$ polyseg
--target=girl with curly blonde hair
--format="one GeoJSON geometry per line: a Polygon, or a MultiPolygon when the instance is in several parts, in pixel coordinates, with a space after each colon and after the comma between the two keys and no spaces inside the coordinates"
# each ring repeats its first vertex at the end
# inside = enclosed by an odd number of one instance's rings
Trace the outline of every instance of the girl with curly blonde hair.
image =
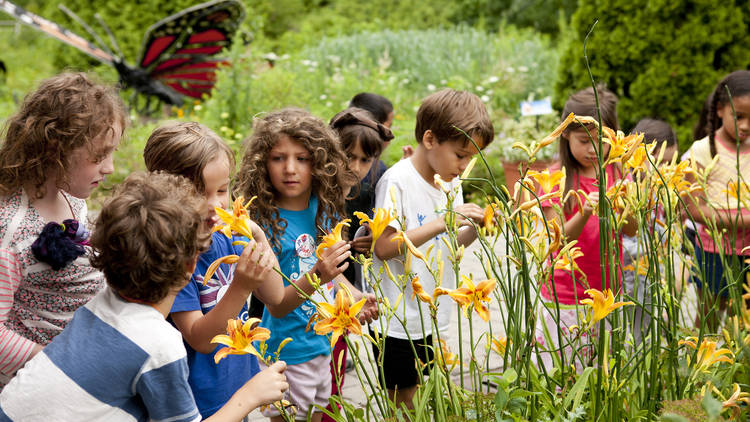
{"type": "Polygon", "coordinates": [[[76,309],[87,302],[104,287],[102,274],[91,266],[89,259],[92,255],[88,242],[86,197],[113,172],[113,153],[123,134],[127,119],[122,102],[113,88],[97,83],[84,73],[64,73],[43,81],[37,90],[27,96],[17,112],[7,120],[0,152],[0,289],[4,290],[0,298],[0,385],[4,385],[24,363],[38,352],[63,330],[76,309]]]}
{"type": "MultiPolygon", "coordinates": [[[[318,258],[316,248],[318,238],[344,216],[346,193],[358,180],[347,168],[346,157],[335,134],[324,122],[301,109],[287,108],[267,115],[256,121],[253,134],[247,142],[234,193],[248,197],[257,196],[248,211],[255,221],[268,232],[282,272],[285,276],[285,296],[279,306],[268,305],[263,313],[261,325],[271,330],[271,338],[266,342],[269,358],[284,338],[294,339],[284,347],[279,357],[288,364],[286,372],[290,388],[290,401],[299,409],[297,415],[304,417],[312,409],[312,421],[320,421],[322,413],[313,411],[315,405],[326,407],[331,391],[330,360],[330,343],[327,337],[318,335],[308,325],[315,312],[315,302],[332,302],[333,281],[347,285],[357,299],[363,296],[341,274],[347,268],[350,249],[348,242],[340,241],[323,250],[318,258]],[[320,278],[321,289],[317,292],[308,279],[320,278]],[[312,301],[299,296],[297,288],[312,296],[312,301]]],[[[367,295],[367,303],[360,314],[361,320],[370,320],[378,314],[374,295],[367,295]]],[[[263,413],[274,421],[282,421],[276,409],[267,409],[263,413]]]]}

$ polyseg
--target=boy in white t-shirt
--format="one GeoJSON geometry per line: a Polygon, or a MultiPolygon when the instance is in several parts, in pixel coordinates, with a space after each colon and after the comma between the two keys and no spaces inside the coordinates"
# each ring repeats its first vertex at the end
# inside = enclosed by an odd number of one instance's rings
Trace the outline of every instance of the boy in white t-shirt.
{"type": "MultiPolygon", "coordinates": [[[[424,254],[429,247],[434,246],[431,256],[436,258],[438,249],[443,249],[442,258],[446,268],[450,268],[448,261],[449,253],[445,244],[440,238],[446,232],[447,196],[435,182],[435,175],[439,175],[448,189],[456,193],[452,208],[459,226],[458,240],[461,245],[468,245],[478,237],[469,220],[481,224],[483,209],[475,204],[463,202],[459,177],[478,150],[466,136],[468,134],[482,150],[493,140],[494,132],[489,116],[483,103],[476,95],[463,91],[444,89],[425,98],[417,113],[415,134],[418,144],[414,153],[410,158],[399,161],[382,176],[376,187],[376,208],[395,210],[397,218],[385,230],[376,242],[374,251],[376,271],[386,261],[395,278],[404,274],[403,253],[399,251],[398,243],[391,241],[401,228],[413,244],[424,254]]],[[[406,330],[395,318],[388,323],[380,377],[397,406],[403,402],[411,408],[413,397],[422,378],[416,369],[412,342],[421,362],[432,361],[432,332],[423,333],[421,321],[425,321],[426,330],[431,331],[428,306],[419,307],[412,295],[412,288],[410,280],[403,291],[403,302],[396,311],[406,324],[406,330]]],[[[431,296],[435,286],[434,278],[421,260],[412,259],[411,272],[421,283],[425,292],[431,296]]],[[[391,303],[395,303],[402,290],[384,273],[380,288],[391,303]]],[[[438,307],[438,328],[442,333],[448,329],[452,307],[447,303],[438,307]]],[[[457,287],[453,271],[446,271],[441,285],[448,290],[457,287]]],[[[375,356],[377,360],[380,352],[375,346],[375,356]]]]}

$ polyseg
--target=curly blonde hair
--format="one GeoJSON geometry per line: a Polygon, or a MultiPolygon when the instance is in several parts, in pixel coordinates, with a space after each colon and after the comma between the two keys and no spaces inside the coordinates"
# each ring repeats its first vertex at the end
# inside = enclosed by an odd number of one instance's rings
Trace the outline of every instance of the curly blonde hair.
{"type": "Polygon", "coordinates": [[[137,172],[128,176],[123,183],[116,187],[114,195],[104,205],[96,221],[91,240],[92,245],[96,253],[91,260],[92,265],[103,272],[111,288],[125,298],[150,303],[159,303],[171,290],[183,288],[191,274],[186,266],[208,247],[210,233],[203,223],[203,198],[189,180],[181,176],[160,172],[137,172]]]}
{"type": "Polygon", "coordinates": [[[281,250],[280,239],[286,229],[286,222],[280,217],[277,205],[277,193],[271,183],[267,169],[268,155],[281,136],[286,136],[300,143],[309,151],[312,161],[312,190],[318,201],[315,223],[319,230],[330,227],[345,214],[345,202],[346,192],[357,183],[357,176],[348,169],[346,156],[342,149],[337,134],[321,120],[304,110],[295,108],[285,108],[255,120],[253,133],[246,143],[234,191],[235,196],[257,197],[248,210],[258,224],[270,231],[272,242],[278,254],[281,250]]]}
{"type": "Polygon", "coordinates": [[[71,151],[86,146],[93,160],[98,162],[104,159],[112,145],[104,145],[96,140],[104,136],[122,136],[127,122],[127,117],[123,103],[113,88],[99,83],[85,73],[64,73],[43,81],[37,90],[27,95],[16,114],[9,118],[5,126],[4,141],[0,147],[0,195],[10,195],[22,186],[33,186],[37,199],[46,195],[45,184],[48,178],[56,178],[59,188],[65,189],[68,183],[67,171],[77,163],[71,162],[71,151]],[[115,123],[119,123],[120,134],[114,133],[115,123]]]}

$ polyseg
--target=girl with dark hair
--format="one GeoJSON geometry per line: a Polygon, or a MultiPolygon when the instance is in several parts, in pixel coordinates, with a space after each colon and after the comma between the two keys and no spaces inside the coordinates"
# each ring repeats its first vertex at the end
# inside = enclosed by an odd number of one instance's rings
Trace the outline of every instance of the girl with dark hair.
{"type": "MultiPolygon", "coordinates": [[[[557,336],[544,335],[547,329],[552,330],[558,324],[562,333],[570,333],[570,327],[580,326],[578,305],[580,300],[586,297],[585,290],[590,289],[604,290],[608,288],[609,272],[603,280],[600,269],[608,263],[601,261],[599,221],[593,214],[599,200],[599,191],[597,175],[598,155],[606,162],[610,149],[609,143],[602,143],[602,150],[598,152],[597,127],[594,123],[584,125],[574,122],[563,131],[560,137],[559,154],[561,161],[557,169],[564,168],[566,175],[563,198],[572,190],[584,193],[581,197],[583,205],[579,206],[572,194],[564,204],[558,199],[542,202],[542,211],[548,221],[557,220],[565,236],[564,242],[577,241],[576,246],[582,254],[582,259],[577,260],[575,270],[555,269],[553,278],[543,283],[540,290],[543,300],[548,304],[541,307],[541,322],[536,329],[536,338],[549,353],[542,354],[542,364],[552,369],[552,353],[561,348],[569,364],[574,353],[568,344],[558,344],[557,336]],[[552,310],[557,308],[555,301],[560,304],[559,319],[552,310]],[[562,207],[562,216],[556,209],[555,204],[562,207]]],[[[603,87],[597,87],[596,93],[592,87],[572,94],[564,105],[563,118],[573,113],[577,116],[587,116],[595,118],[599,115],[596,98],[597,93],[602,125],[614,130],[619,129],[616,111],[617,98],[615,94],[603,87]]],[[[606,174],[607,188],[613,186],[623,175],[618,163],[606,165],[602,170],[606,174]]],[[[621,229],[627,235],[635,235],[635,219],[621,229]]],[[[622,233],[610,233],[614,241],[619,242],[622,233]]],[[[586,357],[584,349],[579,356],[586,357]]],[[[620,256],[615,258],[621,261],[621,251],[620,256]]]]}
{"type": "Polygon", "coordinates": [[[747,184],[750,179],[750,71],[740,70],[730,74],[720,81],[706,103],[704,118],[696,129],[696,134],[706,134],[703,138],[695,141],[688,152],[700,170],[709,166],[717,156],[717,161],[707,176],[705,194],[695,195],[688,201],[688,210],[693,220],[700,224],[695,250],[699,272],[693,279],[698,287],[700,297],[703,301],[702,313],[696,315],[696,325],[700,326],[702,318],[708,317],[709,329],[716,329],[720,315],[726,307],[731,288],[739,289],[745,278],[737,276],[738,283],[729,283],[722,267],[721,254],[725,255],[726,263],[738,262],[744,275],[747,269],[743,250],[750,245],[750,221],[747,210],[742,205],[742,201],[737,198],[738,184],[741,195],[748,195],[747,184]],[[709,233],[709,227],[714,227],[723,232],[718,245],[709,233]],[[713,311],[715,300],[707,298],[708,292],[718,296],[719,308],[717,313],[713,311]]]}
{"type": "MultiPolygon", "coordinates": [[[[349,196],[346,202],[347,218],[351,220],[349,231],[350,245],[355,254],[365,254],[369,251],[372,241],[372,236],[366,226],[360,228],[359,219],[353,215],[358,211],[372,216],[372,205],[375,199],[374,186],[364,180],[374,172],[373,163],[377,162],[384,147],[393,137],[390,129],[383,124],[377,122],[370,112],[353,106],[333,116],[329,125],[339,136],[342,148],[348,157],[348,167],[358,177],[359,185],[352,188],[352,192],[356,197],[349,196]],[[353,237],[358,233],[364,235],[353,237]]],[[[343,385],[345,372],[352,361],[347,360],[346,343],[342,335],[334,346],[331,364],[332,386],[332,395],[339,395],[343,385]]],[[[361,283],[357,274],[361,274],[361,266],[356,262],[350,260],[350,265],[342,274],[362,292],[367,288],[361,283]]],[[[334,420],[323,414],[323,422],[334,420]]],[[[330,403],[326,409],[332,410],[330,403]]]]}

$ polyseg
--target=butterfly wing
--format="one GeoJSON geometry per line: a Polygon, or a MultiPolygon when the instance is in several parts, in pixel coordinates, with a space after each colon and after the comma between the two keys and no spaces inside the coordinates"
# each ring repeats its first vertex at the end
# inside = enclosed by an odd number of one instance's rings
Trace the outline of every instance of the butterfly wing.
{"type": "Polygon", "coordinates": [[[199,99],[213,88],[217,68],[226,62],[215,56],[223,49],[231,44],[231,38],[244,17],[244,9],[241,3],[235,0],[214,0],[191,7],[164,19],[151,26],[145,35],[138,66],[149,74],[151,78],[158,80],[167,86],[184,95],[199,99]]]}
{"type": "Polygon", "coordinates": [[[43,32],[65,43],[74,47],[93,58],[109,65],[113,65],[116,58],[85,39],[57,24],[25,10],[6,0],[0,0],[0,9],[25,24],[43,32]]]}

